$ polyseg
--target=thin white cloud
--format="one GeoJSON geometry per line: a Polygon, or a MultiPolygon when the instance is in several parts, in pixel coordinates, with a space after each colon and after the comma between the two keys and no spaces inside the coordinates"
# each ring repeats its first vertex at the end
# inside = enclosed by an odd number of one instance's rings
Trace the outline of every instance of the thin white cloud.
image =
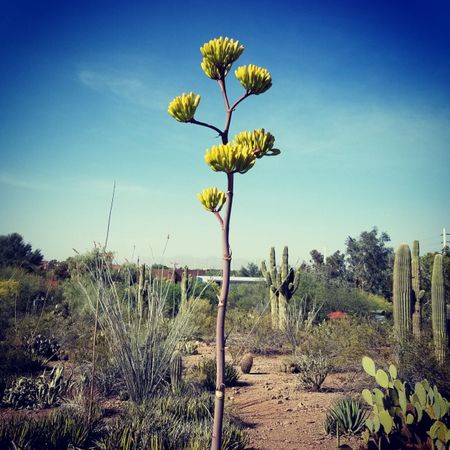
{"type": "Polygon", "coordinates": [[[135,105],[149,109],[155,109],[160,110],[166,107],[166,100],[161,93],[156,90],[152,90],[138,78],[134,77],[124,76],[98,72],[90,70],[81,70],[78,74],[79,81],[85,86],[99,93],[113,96],[135,105]]]}
{"type": "Polygon", "coordinates": [[[3,184],[12,187],[33,190],[50,190],[55,187],[49,183],[44,182],[40,181],[34,181],[29,179],[25,179],[17,176],[4,173],[0,173],[0,184],[3,184]]]}

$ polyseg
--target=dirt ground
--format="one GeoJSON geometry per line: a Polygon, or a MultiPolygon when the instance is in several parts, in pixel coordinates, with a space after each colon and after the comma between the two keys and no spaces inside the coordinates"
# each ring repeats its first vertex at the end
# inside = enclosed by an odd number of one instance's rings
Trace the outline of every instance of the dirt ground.
{"type": "MultiPolygon", "coordinates": [[[[326,450],[336,449],[336,438],[325,435],[323,424],[326,410],[336,399],[345,395],[355,395],[361,392],[365,377],[355,373],[340,373],[329,375],[325,381],[321,392],[309,392],[299,389],[296,374],[286,373],[280,370],[284,356],[255,356],[251,374],[241,374],[238,387],[228,388],[226,394],[227,406],[245,423],[250,439],[250,449],[255,450],[305,450],[309,449],[326,450]]],[[[360,447],[362,439],[354,437],[341,437],[341,444],[347,444],[354,450],[360,447]]],[[[199,349],[201,354],[194,357],[197,361],[207,356],[212,356],[213,347],[199,349]]]]}

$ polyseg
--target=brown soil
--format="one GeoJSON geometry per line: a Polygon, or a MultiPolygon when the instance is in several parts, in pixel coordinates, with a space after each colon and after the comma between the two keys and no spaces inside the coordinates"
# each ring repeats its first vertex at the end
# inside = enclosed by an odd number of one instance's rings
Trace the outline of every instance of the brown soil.
{"type": "MultiPolygon", "coordinates": [[[[302,450],[310,449],[327,450],[336,449],[336,437],[326,436],[323,425],[326,410],[336,399],[345,395],[355,396],[364,388],[364,376],[355,372],[336,373],[328,376],[320,392],[310,392],[299,389],[297,375],[280,371],[284,356],[255,356],[251,374],[242,374],[237,387],[229,388],[226,393],[227,407],[243,421],[246,426],[250,439],[251,450],[302,450]]],[[[341,437],[341,444],[347,444],[354,450],[359,449],[362,442],[359,437],[341,437]]],[[[213,355],[213,346],[199,348],[201,354],[188,358],[193,362],[213,355]]]]}

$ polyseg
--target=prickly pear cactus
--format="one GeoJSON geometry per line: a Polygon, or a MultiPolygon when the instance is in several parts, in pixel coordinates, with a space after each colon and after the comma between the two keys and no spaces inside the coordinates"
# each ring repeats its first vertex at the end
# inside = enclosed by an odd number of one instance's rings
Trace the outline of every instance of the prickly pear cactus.
{"type": "Polygon", "coordinates": [[[411,253],[408,244],[401,244],[397,250],[395,256],[393,278],[393,304],[394,326],[397,337],[400,342],[405,342],[409,337],[412,330],[411,321],[412,286],[411,273],[411,253]]]}
{"type": "Polygon", "coordinates": [[[432,275],[432,286],[431,290],[432,306],[432,321],[433,337],[434,341],[436,358],[442,366],[445,362],[447,351],[448,336],[447,331],[447,326],[446,309],[444,291],[442,259],[443,259],[441,254],[436,254],[434,261],[432,275]]]}
{"type": "Polygon", "coordinates": [[[283,251],[283,256],[280,270],[277,270],[275,256],[275,249],[271,248],[270,271],[268,271],[264,260],[261,266],[261,270],[269,288],[271,305],[272,321],[273,328],[286,329],[287,317],[287,306],[290,300],[297,289],[300,281],[300,274],[298,269],[294,271],[293,267],[289,267],[288,256],[288,247],[286,246],[283,251]]]}
{"type": "Polygon", "coordinates": [[[420,289],[420,268],[419,245],[419,241],[413,241],[413,247],[411,264],[412,278],[413,301],[414,307],[414,311],[412,316],[412,320],[413,334],[415,338],[420,339],[422,335],[422,304],[424,296],[425,291],[420,289]]]}
{"type": "Polygon", "coordinates": [[[415,384],[414,388],[397,378],[397,368],[391,364],[387,372],[381,369],[377,369],[373,360],[368,357],[363,357],[362,364],[365,372],[374,378],[379,387],[370,390],[365,388],[362,392],[362,398],[372,409],[370,417],[366,420],[366,429],[363,436],[369,450],[376,449],[387,449],[398,450],[407,448],[448,449],[450,444],[450,429],[449,402],[440,394],[435,386],[431,387],[426,379],[415,384]]]}

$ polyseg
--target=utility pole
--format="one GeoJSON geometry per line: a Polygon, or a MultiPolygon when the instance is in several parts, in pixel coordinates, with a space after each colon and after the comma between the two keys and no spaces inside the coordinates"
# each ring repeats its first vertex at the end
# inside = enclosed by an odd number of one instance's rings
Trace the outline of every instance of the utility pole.
{"type": "Polygon", "coordinates": [[[447,236],[450,235],[450,233],[446,233],[446,230],[444,226],[441,236],[442,236],[443,253],[444,252],[447,246],[447,236]]]}

